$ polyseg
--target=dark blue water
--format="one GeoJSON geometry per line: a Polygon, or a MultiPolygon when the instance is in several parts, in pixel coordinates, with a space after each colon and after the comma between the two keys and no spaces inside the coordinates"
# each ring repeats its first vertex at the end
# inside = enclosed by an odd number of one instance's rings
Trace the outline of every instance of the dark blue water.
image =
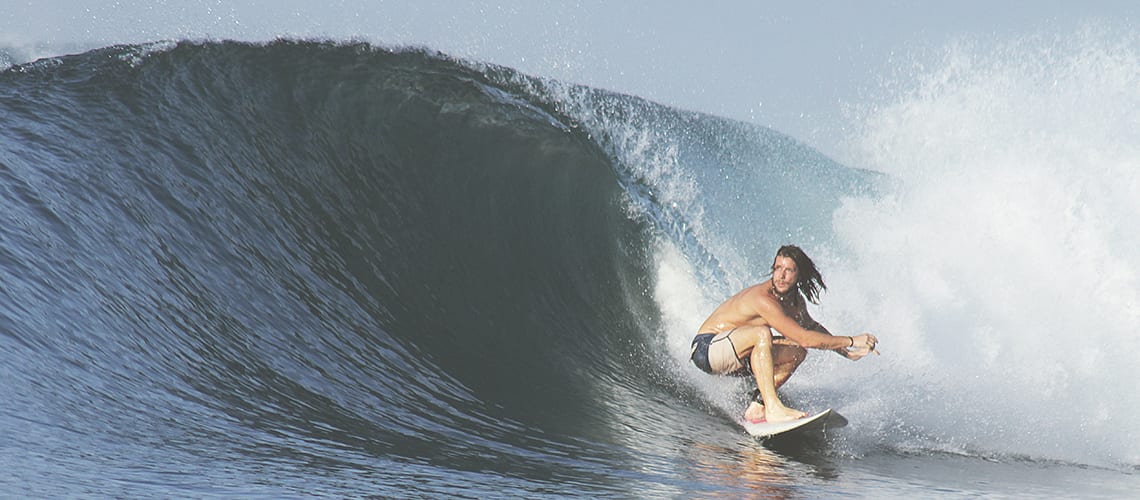
{"type": "MultiPolygon", "coordinates": [[[[858,439],[859,421],[837,435],[769,446],[747,437],[704,385],[694,384],[666,331],[661,266],[669,247],[692,265],[706,291],[730,291],[741,268],[764,266],[773,244],[829,240],[831,215],[847,196],[878,196],[884,177],[838,165],[779,133],[610,93],[538,80],[425,52],[383,50],[364,45],[279,42],[266,45],[223,43],[119,46],[11,67],[0,74],[0,364],[0,391],[0,484],[7,495],[46,497],[352,496],[413,497],[976,496],[1117,496],[1133,491],[1136,471],[996,453],[958,454],[858,439]],[[693,197],[692,185],[726,185],[716,198],[693,197]],[[717,257],[725,245],[740,249],[739,263],[717,257]],[[755,238],[740,230],[709,238],[723,226],[756,229],[755,238]]],[[[844,395],[810,388],[789,397],[843,407],[844,395]]]]}

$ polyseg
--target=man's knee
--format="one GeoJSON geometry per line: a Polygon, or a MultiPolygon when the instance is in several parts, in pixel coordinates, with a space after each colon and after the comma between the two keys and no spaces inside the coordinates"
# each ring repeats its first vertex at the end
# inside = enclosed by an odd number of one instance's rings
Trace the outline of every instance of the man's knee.
{"type": "Polygon", "coordinates": [[[754,342],[757,345],[762,345],[772,347],[773,345],[773,336],[770,329],[765,327],[754,327],[748,329],[748,333],[753,336],[754,342]]]}
{"type": "Polygon", "coordinates": [[[738,351],[742,351],[746,352],[753,351],[755,347],[763,347],[771,349],[772,345],[772,336],[771,332],[768,328],[760,327],[745,327],[734,330],[729,336],[738,351]]]}

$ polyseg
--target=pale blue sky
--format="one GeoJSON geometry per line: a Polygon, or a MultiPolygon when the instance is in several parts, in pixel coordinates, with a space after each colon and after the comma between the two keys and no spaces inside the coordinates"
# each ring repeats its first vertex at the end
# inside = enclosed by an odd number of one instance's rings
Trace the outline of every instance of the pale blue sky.
{"type": "Polygon", "coordinates": [[[844,108],[884,98],[880,83],[906,67],[937,55],[951,39],[1006,39],[1042,33],[1071,33],[1084,23],[1100,22],[1131,31],[1140,15],[1140,1],[963,1],[945,2],[906,0],[775,2],[756,1],[652,2],[511,0],[494,2],[343,0],[320,2],[292,0],[197,0],[173,1],[50,0],[42,1],[0,0],[0,47],[14,47],[36,56],[109,44],[188,38],[266,40],[281,36],[366,40],[381,45],[422,45],[455,55],[514,67],[525,72],[629,93],[676,106],[767,125],[799,138],[829,154],[834,150],[844,108]]]}

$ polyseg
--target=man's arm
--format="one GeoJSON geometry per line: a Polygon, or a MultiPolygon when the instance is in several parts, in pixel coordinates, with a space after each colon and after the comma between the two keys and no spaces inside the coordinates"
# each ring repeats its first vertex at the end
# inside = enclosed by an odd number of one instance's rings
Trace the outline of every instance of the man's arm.
{"type": "MultiPolygon", "coordinates": [[[[877,340],[872,336],[866,333],[852,337],[837,337],[840,338],[850,338],[851,342],[850,346],[833,349],[833,351],[849,360],[856,361],[868,355],[872,352],[878,353],[872,349],[877,340]],[[862,346],[861,342],[870,342],[869,348],[861,348],[853,350],[849,350],[857,345],[862,346]]],[[[823,325],[812,319],[804,307],[801,317],[805,319],[804,324],[811,325],[810,330],[817,331],[832,335],[823,325]]]]}
{"type": "MultiPolygon", "coordinates": [[[[839,337],[823,332],[810,330],[805,328],[784,313],[781,307],[775,301],[762,296],[755,304],[757,311],[768,323],[773,328],[802,347],[807,348],[834,350],[843,350],[852,344],[852,339],[848,337],[839,337]]],[[[817,326],[822,327],[816,321],[810,320],[817,326]]]]}
{"type": "MultiPolygon", "coordinates": [[[[805,308],[803,312],[803,316],[806,320],[804,323],[808,329],[834,336],[829,330],[817,321],[812,318],[805,308]]],[[[846,358],[850,359],[850,353],[845,346],[837,349],[833,349],[834,352],[846,358]]]]}

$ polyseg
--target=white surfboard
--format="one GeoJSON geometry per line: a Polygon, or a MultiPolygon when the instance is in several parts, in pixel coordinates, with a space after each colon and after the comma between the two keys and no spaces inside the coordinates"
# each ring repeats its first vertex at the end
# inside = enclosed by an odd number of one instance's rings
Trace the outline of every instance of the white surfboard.
{"type": "Polygon", "coordinates": [[[763,422],[759,423],[753,423],[746,421],[740,421],[746,431],[752,436],[762,438],[771,438],[787,434],[843,427],[849,422],[844,417],[831,409],[827,409],[819,413],[795,420],[776,423],[763,422]]]}

